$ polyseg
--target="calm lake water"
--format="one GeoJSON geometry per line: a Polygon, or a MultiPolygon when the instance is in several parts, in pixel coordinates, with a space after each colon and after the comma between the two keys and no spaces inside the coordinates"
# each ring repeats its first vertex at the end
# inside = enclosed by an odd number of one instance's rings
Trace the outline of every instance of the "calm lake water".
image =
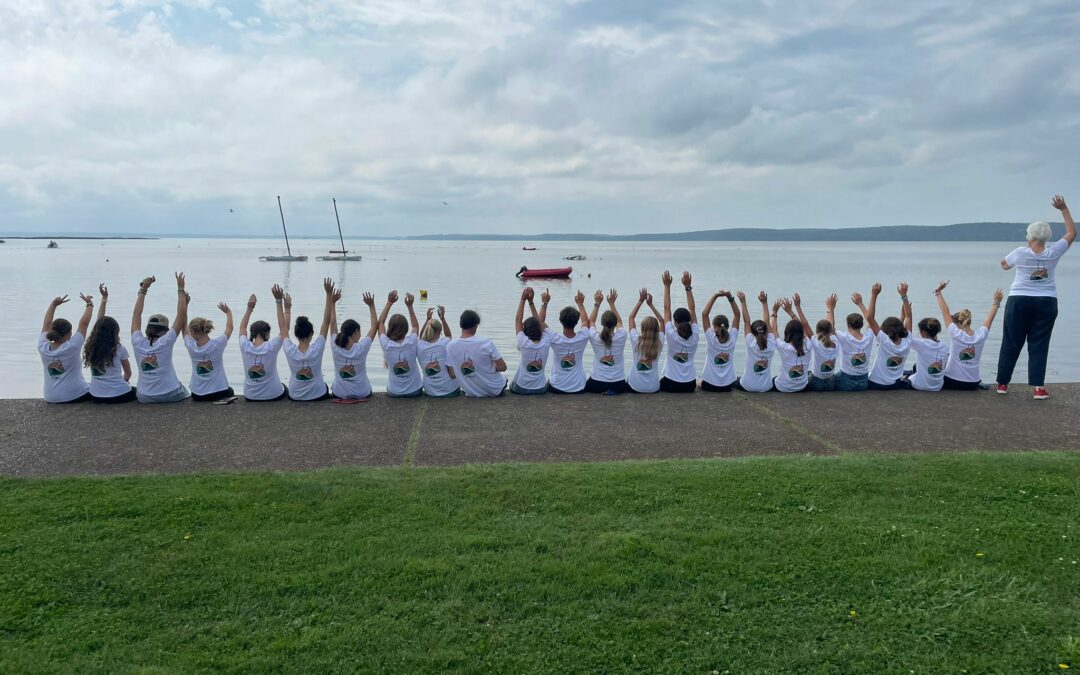
{"type": "MultiPolygon", "coordinates": [[[[570,303],[576,290],[619,289],[619,310],[627,317],[640,287],[648,286],[662,310],[661,271],[691,270],[700,313],[709,294],[718,288],[743,289],[750,295],[764,288],[773,298],[800,291],[811,323],[824,316],[823,299],[831,291],[840,294],[839,317],[855,310],[847,298],[854,289],[867,295],[874,280],[885,285],[878,317],[900,313],[895,284],[907,280],[916,318],[938,314],[931,291],[940,279],[951,279],[947,297],[954,311],[967,306],[981,322],[996,287],[1008,288],[1013,276],[997,267],[1012,243],[738,243],[663,242],[637,243],[523,242],[355,242],[348,244],[365,258],[360,262],[321,262],[313,258],[337,247],[337,241],[302,239],[293,242],[293,253],[310,255],[308,263],[260,262],[258,256],[284,253],[276,241],[167,239],[147,241],[60,240],[60,249],[46,250],[44,240],[9,240],[0,246],[0,295],[7,327],[0,335],[0,366],[8,375],[0,380],[0,397],[41,397],[42,368],[35,344],[47,303],[56,295],[68,294],[75,299],[57,313],[75,323],[81,310],[78,292],[97,293],[97,283],[105,281],[111,290],[109,313],[127,330],[139,280],[153,274],[159,279],[148,297],[143,319],[156,312],[172,317],[175,309],[174,271],[185,271],[192,300],[190,316],[209,316],[221,330],[225,322],[215,303],[228,301],[239,323],[247,296],[254,291],[260,300],[253,318],[274,321],[270,286],[279,282],[294,296],[294,316],[306,313],[318,327],[323,304],[322,277],[330,276],[344,289],[338,319],[357,318],[366,331],[369,317],[360,293],[374,291],[380,308],[389,290],[430,292],[427,300],[416,300],[421,321],[426,307],[443,303],[456,333],[456,315],[464,308],[475,308],[483,317],[480,332],[493,338],[514,372],[518,358],[513,335],[514,312],[523,283],[513,276],[523,264],[533,268],[573,266],[572,280],[539,280],[552,293],[552,324],[559,308],[570,303]],[[586,255],[585,261],[564,261],[570,255],[586,255]],[[537,246],[537,251],[522,251],[522,244],[537,246]]],[[[1080,358],[1076,348],[1080,316],[1080,294],[1075,293],[1080,264],[1072,254],[1059,266],[1060,312],[1049,358],[1048,381],[1080,381],[1080,358]]],[[[1000,314],[983,355],[983,379],[992,381],[1000,339],[1000,314]]],[[[387,375],[378,346],[369,355],[368,371],[376,390],[384,389],[387,375]]],[[[239,390],[243,380],[236,335],[225,360],[231,384],[239,390]]],[[[183,346],[178,345],[175,361],[180,378],[186,385],[191,366],[183,346]]],[[[1022,356],[1015,380],[1026,382],[1026,362],[1022,356]]],[[[332,381],[332,360],[323,361],[327,382],[332,381]]],[[[676,280],[672,300],[678,304],[683,291],[676,280]]],[[[736,361],[741,373],[744,355],[740,349],[736,361]]],[[[698,352],[699,372],[704,360],[703,348],[698,352]]],[[[587,350],[586,367],[591,366],[591,350],[587,350]]],[[[723,300],[715,309],[728,310],[723,300]]]]}

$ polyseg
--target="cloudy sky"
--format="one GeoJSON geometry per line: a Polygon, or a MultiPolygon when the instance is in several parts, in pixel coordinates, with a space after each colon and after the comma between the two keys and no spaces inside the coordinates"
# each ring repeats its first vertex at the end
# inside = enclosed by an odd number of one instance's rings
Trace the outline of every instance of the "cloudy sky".
{"type": "Polygon", "coordinates": [[[298,234],[332,233],[331,195],[336,197],[349,233],[383,235],[452,232],[654,232],[746,226],[783,227],[919,224],[1052,218],[1049,197],[1059,191],[1080,203],[1080,6],[1076,0],[912,0],[908,2],[651,0],[266,0],[248,3],[190,1],[0,0],[0,231],[273,234],[278,225],[275,195],[282,195],[291,229],[298,234]]]}

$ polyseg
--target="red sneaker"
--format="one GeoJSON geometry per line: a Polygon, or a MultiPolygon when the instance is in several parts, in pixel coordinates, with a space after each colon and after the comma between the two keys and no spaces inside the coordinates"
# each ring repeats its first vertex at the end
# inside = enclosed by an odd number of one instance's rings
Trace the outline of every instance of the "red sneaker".
{"type": "Polygon", "coordinates": [[[1044,400],[1050,398],[1048,391],[1043,387],[1035,387],[1034,392],[1034,400],[1044,400]]]}
{"type": "Polygon", "coordinates": [[[995,390],[996,394],[1004,395],[1008,394],[1008,385],[998,383],[995,390]]]}

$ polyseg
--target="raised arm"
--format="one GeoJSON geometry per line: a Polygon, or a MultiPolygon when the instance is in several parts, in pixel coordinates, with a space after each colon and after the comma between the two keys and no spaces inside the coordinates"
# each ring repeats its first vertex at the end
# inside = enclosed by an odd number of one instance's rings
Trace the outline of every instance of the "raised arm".
{"type": "Polygon", "coordinates": [[[659,311],[655,306],[653,302],[653,296],[651,293],[647,293],[646,298],[646,305],[650,310],[660,325],[661,332],[663,332],[665,324],[662,314],[659,311]]]}
{"type": "Polygon", "coordinates": [[[588,319],[587,327],[596,325],[597,316],[604,297],[602,291],[599,289],[595,291],[593,298],[594,300],[594,304],[588,319]]]}
{"type": "Polygon", "coordinates": [[[770,313],[768,307],[768,301],[767,292],[763,291],[759,291],[758,298],[762,308],[762,319],[768,324],[770,320],[770,313]]]}
{"type": "Polygon", "coordinates": [[[241,335],[248,335],[248,327],[250,319],[256,305],[257,299],[255,294],[251,294],[247,301],[246,308],[241,320],[239,328],[241,335]]]}
{"type": "Polygon", "coordinates": [[[881,291],[881,283],[874,283],[871,289],[871,298],[869,307],[862,305],[862,296],[857,293],[853,294],[852,298],[855,303],[863,314],[873,334],[876,335],[880,332],[880,326],[876,320],[876,309],[877,299],[881,291]]]}
{"type": "Polygon", "coordinates": [[[1051,204],[1061,212],[1064,222],[1066,230],[1062,239],[1068,242],[1070,246],[1075,241],[1077,233],[1077,229],[1065,200],[1061,195],[1055,195],[1051,204]]]}
{"type": "Polygon", "coordinates": [[[745,293],[742,291],[738,291],[737,293],[741,309],[740,311],[743,321],[743,335],[749,335],[751,331],[751,320],[745,293]]]}
{"type": "Polygon", "coordinates": [[[691,275],[688,271],[684,271],[681,278],[681,281],[684,287],[690,317],[691,324],[697,323],[697,313],[695,299],[692,290],[692,279],[691,275]]]}
{"type": "Polygon", "coordinates": [[[41,332],[46,333],[50,331],[55,317],[55,311],[57,307],[70,301],[69,300],[68,295],[55,297],[50,303],[44,316],[41,332]]]}
{"type": "Polygon", "coordinates": [[[380,333],[386,335],[386,320],[392,307],[398,299],[398,293],[396,290],[392,290],[387,297],[387,301],[379,315],[378,320],[378,326],[380,333]]]}
{"type": "Polygon", "coordinates": [[[953,323],[952,314],[948,305],[943,295],[943,291],[950,281],[942,281],[936,288],[934,292],[939,309],[942,315],[942,325],[946,328],[953,323]]]}
{"type": "MultiPolygon", "coordinates": [[[[775,336],[779,337],[778,324],[777,317],[778,319],[778,311],[783,300],[778,299],[773,302],[772,311],[769,315],[768,323],[770,330],[773,334],[775,336]]],[[[768,313],[768,309],[764,310],[768,313]]]]}
{"type": "MultiPolygon", "coordinates": [[[[452,334],[450,325],[446,319],[445,312],[445,307],[442,305],[438,305],[437,310],[437,315],[441,324],[443,335],[448,339],[452,339],[452,334]]],[[[536,314],[535,307],[532,306],[532,299],[530,295],[529,301],[533,316],[536,314]]]]}
{"type": "Polygon", "coordinates": [[[711,320],[710,315],[713,307],[716,300],[722,296],[723,291],[718,291],[711,295],[707,301],[701,316],[701,325],[707,327],[711,325],[711,320]]]}
{"type": "Polygon", "coordinates": [[[663,301],[664,305],[663,315],[663,319],[662,323],[664,326],[671,321],[671,285],[673,280],[669,271],[665,271],[662,276],[662,281],[664,288],[664,297],[663,301]]]}
{"type": "Polygon", "coordinates": [[[190,299],[185,290],[185,274],[178,271],[175,275],[177,287],[177,297],[176,314],[171,328],[175,333],[180,334],[184,331],[187,323],[187,307],[190,299]]]}
{"type": "Polygon", "coordinates": [[[375,299],[373,294],[365,292],[362,296],[363,303],[368,307],[370,327],[366,337],[373,340],[378,335],[380,328],[380,321],[375,308],[375,299]]]}
{"type": "Polygon", "coordinates": [[[411,328],[413,333],[419,335],[419,322],[413,306],[415,298],[410,292],[406,292],[404,299],[404,302],[406,306],[409,317],[411,328]]]}
{"type": "Polygon", "coordinates": [[[141,318],[144,306],[145,297],[152,284],[156,281],[156,277],[152,276],[143,279],[140,283],[140,285],[133,311],[131,325],[131,333],[140,332],[142,323],[141,318]]]}
{"type": "Polygon", "coordinates": [[[901,299],[901,316],[905,328],[909,333],[912,329],[912,309],[908,293],[908,283],[902,282],[896,287],[901,299]]]}
{"type": "Polygon", "coordinates": [[[226,315],[226,323],[224,333],[226,340],[230,340],[234,330],[234,324],[233,313],[230,307],[226,303],[222,302],[218,304],[218,309],[226,315]]]}
{"type": "Polygon", "coordinates": [[[93,315],[93,300],[92,296],[80,294],[80,298],[84,301],[85,305],[84,311],[80,318],[76,331],[85,337],[91,320],[93,315]]]}
{"type": "Polygon", "coordinates": [[[575,297],[575,301],[580,317],[582,327],[586,329],[590,328],[592,324],[589,320],[584,303],[585,299],[584,293],[579,290],[575,297]]]}
{"type": "Polygon", "coordinates": [[[999,288],[995,290],[993,297],[993,301],[988,313],[987,317],[983,323],[983,325],[988,331],[992,325],[1004,296],[1002,289],[999,288]]]}
{"type": "Polygon", "coordinates": [[[832,293],[826,300],[826,307],[827,311],[826,318],[830,325],[830,335],[834,335],[836,331],[835,309],[838,301],[838,297],[836,293],[832,293]]]}
{"type": "Polygon", "coordinates": [[[804,334],[807,338],[815,334],[801,306],[801,297],[799,293],[793,293],[793,305],[799,319],[803,326],[804,334]]]}
{"type": "Polygon", "coordinates": [[[616,306],[618,294],[616,289],[611,289],[606,298],[606,300],[611,311],[615,314],[617,321],[616,328],[622,328],[623,326],[622,318],[616,306]]]}
{"type": "Polygon", "coordinates": [[[632,310],[629,316],[628,323],[630,330],[637,330],[636,319],[637,315],[645,301],[647,294],[648,294],[647,289],[643,288],[639,290],[639,297],[632,310]]]}
{"type": "Polygon", "coordinates": [[[528,300],[530,293],[532,289],[526,286],[522,291],[520,296],[518,305],[515,316],[515,335],[519,333],[523,332],[523,326],[525,305],[528,300]]]}
{"type": "Polygon", "coordinates": [[[101,295],[101,299],[97,314],[97,320],[101,320],[106,314],[106,309],[108,297],[108,289],[104,283],[99,283],[99,294],[101,295]]]}
{"type": "Polygon", "coordinates": [[[291,297],[287,296],[282,288],[276,283],[272,288],[272,294],[275,299],[277,319],[279,330],[279,334],[282,340],[288,338],[291,309],[291,297]]]}
{"type": "Polygon", "coordinates": [[[542,303],[539,318],[542,330],[546,330],[548,326],[546,322],[547,311],[550,300],[550,294],[547,288],[541,295],[542,303]]]}
{"type": "Polygon", "coordinates": [[[325,294],[323,318],[320,329],[320,334],[325,340],[329,332],[335,302],[334,297],[336,289],[330,277],[324,278],[324,290],[325,294]]]}

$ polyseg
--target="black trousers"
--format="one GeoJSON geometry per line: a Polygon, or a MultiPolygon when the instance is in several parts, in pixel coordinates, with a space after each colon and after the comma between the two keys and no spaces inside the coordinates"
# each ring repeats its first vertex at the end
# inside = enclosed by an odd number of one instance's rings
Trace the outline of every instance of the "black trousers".
{"type": "Polygon", "coordinates": [[[1010,296],[1006,304],[1001,347],[998,360],[997,383],[1010,384],[1017,359],[1026,341],[1028,356],[1028,384],[1032,386],[1044,386],[1047,357],[1052,332],[1058,313],[1057,297],[1010,296]]]}

